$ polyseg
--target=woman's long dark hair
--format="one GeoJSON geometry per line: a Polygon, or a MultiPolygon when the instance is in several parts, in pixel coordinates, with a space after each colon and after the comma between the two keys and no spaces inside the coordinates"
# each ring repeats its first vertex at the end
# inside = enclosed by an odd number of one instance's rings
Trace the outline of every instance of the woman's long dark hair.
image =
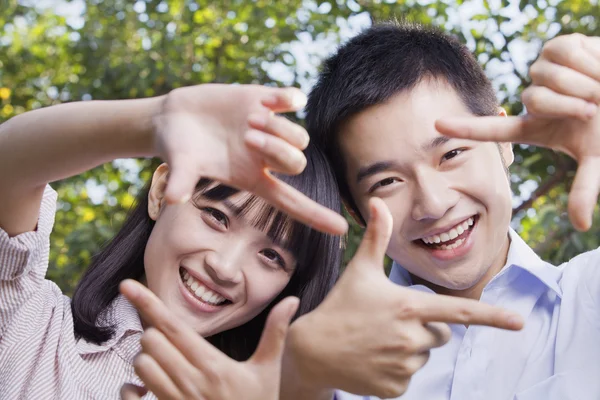
{"type": "MultiPolygon", "coordinates": [[[[285,235],[288,247],[297,259],[297,266],[288,284],[263,312],[243,325],[214,335],[207,339],[224,353],[237,360],[246,360],[252,355],[256,348],[268,314],[272,307],[286,296],[297,296],[301,301],[296,317],[313,310],[322,301],[337,279],[342,258],[342,251],[339,237],[324,234],[293,221],[288,217],[251,196],[245,203],[247,209],[261,203],[260,221],[253,221],[254,225],[264,230],[274,239],[285,235]]],[[[117,234],[94,258],[76,288],[71,303],[76,336],[97,344],[107,341],[114,335],[115,327],[97,325],[103,312],[119,294],[118,285],[124,279],[141,279],[144,275],[144,254],[146,245],[155,222],[148,215],[148,190],[144,190],[138,198],[137,204],[117,234]]],[[[308,163],[303,173],[297,176],[277,176],[282,180],[317,202],[337,212],[341,212],[341,203],[335,179],[329,165],[324,156],[316,147],[309,146],[305,152],[308,163]]],[[[208,180],[202,180],[197,187],[197,196],[202,196],[215,200],[222,200],[238,191],[221,184],[206,191],[208,180]]]]}

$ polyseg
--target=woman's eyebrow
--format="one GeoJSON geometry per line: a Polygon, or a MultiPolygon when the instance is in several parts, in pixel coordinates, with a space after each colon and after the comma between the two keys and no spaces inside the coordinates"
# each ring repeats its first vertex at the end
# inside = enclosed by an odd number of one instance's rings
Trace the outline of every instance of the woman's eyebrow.
{"type": "MultiPolygon", "coordinates": [[[[275,237],[271,237],[267,232],[264,232],[269,240],[275,244],[276,246],[281,248],[293,255],[293,249],[291,248],[291,244],[289,240],[281,237],[283,235],[275,235],[275,237]]],[[[221,201],[226,208],[227,208],[238,218],[244,219],[242,215],[244,207],[240,207],[235,204],[228,199],[225,199],[221,201]]]]}
{"type": "Polygon", "coordinates": [[[237,217],[239,217],[242,212],[242,208],[237,206],[228,199],[225,199],[221,202],[237,217]]]}

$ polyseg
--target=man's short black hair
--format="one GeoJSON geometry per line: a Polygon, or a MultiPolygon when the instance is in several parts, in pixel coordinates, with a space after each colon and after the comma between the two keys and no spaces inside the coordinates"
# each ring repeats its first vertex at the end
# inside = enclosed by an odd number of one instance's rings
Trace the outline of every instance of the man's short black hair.
{"type": "Polygon", "coordinates": [[[350,194],[345,175],[345,163],[338,144],[344,137],[338,132],[341,125],[351,117],[372,106],[383,103],[399,93],[414,89],[424,79],[433,78],[445,81],[454,89],[471,112],[480,116],[497,114],[498,103],[491,83],[473,55],[460,41],[436,28],[407,23],[389,22],[371,27],[341,46],[336,53],[325,61],[317,82],[309,95],[306,118],[307,126],[312,142],[322,148],[332,164],[343,198],[347,205],[360,215],[350,194]]]}

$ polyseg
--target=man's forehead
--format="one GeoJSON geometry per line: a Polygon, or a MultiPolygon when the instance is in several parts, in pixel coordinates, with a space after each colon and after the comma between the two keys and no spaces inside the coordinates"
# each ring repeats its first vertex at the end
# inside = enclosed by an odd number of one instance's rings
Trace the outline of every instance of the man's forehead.
{"type": "Polygon", "coordinates": [[[401,157],[409,159],[415,157],[420,157],[445,145],[449,142],[456,140],[442,135],[435,129],[434,120],[427,127],[423,126],[416,132],[411,129],[415,127],[405,126],[399,126],[390,130],[362,129],[355,127],[346,131],[339,141],[342,153],[348,164],[368,164],[379,161],[401,157]]]}
{"type": "Polygon", "coordinates": [[[388,134],[385,140],[397,139],[406,141],[411,140],[413,135],[422,136],[423,132],[437,133],[434,125],[436,120],[443,117],[466,115],[473,115],[457,92],[445,81],[426,79],[412,89],[398,93],[382,103],[368,107],[347,119],[341,126],[341,141],[348,131],[359,142],[365,135],[365,139],[376,140],[377,136],[372,135],[384,129],[386,133],[395,132],[398,133],[392,137],[388,134]]]}

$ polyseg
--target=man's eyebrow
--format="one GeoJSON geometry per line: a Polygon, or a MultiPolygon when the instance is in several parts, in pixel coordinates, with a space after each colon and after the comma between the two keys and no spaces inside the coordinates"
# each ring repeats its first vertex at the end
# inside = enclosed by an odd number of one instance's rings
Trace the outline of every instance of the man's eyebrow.
{"type": "Polygon", "coordinates": [[[445,144],[451,140],[451,138],[444,136],[438,136],[430,141],[430,142],[426,143],[422,146],[422,150],[425,151],[429,151],[441,146],[445,144]]]}
{"type": "Polygon", "coordinates": [[[359,169],[356,180],[357,184],[368,177],[376,174],[390,169],[397,168],[398,166],[397,162],[389,160],[391,161],[383,161],[374,163],[359,169]]]}
{"type": "MultiPolygon", "coordinates": [[[[391,160],[374,163],[365,167],[360,168],[357,174],[356,182],[359,183],[363,180],[368,177],[387,170],[397,168],[399,163],[391,160]]],[[[423,151],[428,151],[441,146],[453,139],[445,136],[438,136],[422,146],[423,151]]]]}

